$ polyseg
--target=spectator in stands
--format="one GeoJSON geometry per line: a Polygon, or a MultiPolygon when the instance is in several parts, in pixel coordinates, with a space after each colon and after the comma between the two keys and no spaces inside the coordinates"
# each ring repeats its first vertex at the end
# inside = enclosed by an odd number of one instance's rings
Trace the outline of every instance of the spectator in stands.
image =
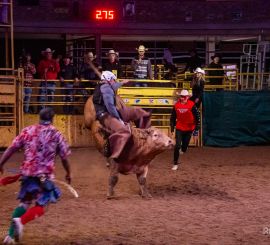
{"type": "Polygon", "coordinates": [[[36,72],[36,68],[34,64],[32,63],[31,62],[31,56],[28,52],[22,59],[22,67],[24,71],[24,111],[25,113],[29,113],[29,105],[31,97],[32,91],[32,81],[33,77],[36,72]]]}
{"type": "Polygon", "coordinates": [[[197,107],[198,108],[199,108],[202,101],[204,88],[205,80],[205,71],[202,69],[198,67],[194,72],[194,75],[191,83],[192,93],[192,97],[189,99],[192,100],[194,102],[197,107]]]}
{"type": "Polygon", "coordinates": [[[92,53],[94,52],[88,52],[84,55],[84,59],[83,62],[80,67],[79,72],[80,80],[92,80],[89,82],[81,82],[82,91],[81,89],[81,91],[85,99],[87,99],[88,95],[93,93],[90,90],[89,94],[86,89],[87,88],[92,88],[92,89],[96,86],[96,82],[93,80],[99,80],[99,74],[97,74],[93,68],[93,64],[97,69],[102,69],[96,61],[96,56],[92,53]]]}
{"type": "MultiPolygon", "coordinates": [[[[134,71],[134,78],[137,79],[154,79],[152,71],[151,62],[146,56],[145,58],[145,51],[149,50],[147,49],[146,49],[144,45],[140,45],[138,49],[138,56],[133,59],[131,64],[134,71]]],[[[146,87],[148,86],[147,83],[136,83],[135,86],[140,87],[146,87]]]]}
{"type": "Polygon", "coordinates": [[[164,51],[163,60],[167,61],[166,62],[166,63],[174,65],[173,64],[173,59],[171,51],[171,47],[167,47],[169,48],[165,48],[164,51]]]}
{"type": "MultiPolygon", "coordinates": [[[[74,92],[73,87],[73,81],[64,81],[67,80],[75,80],[75,83],[78,83],[79,79],[78,80],[78,75],[76,70],[71,63],[71,58],[68,54],[64,56],[63,60],[63,64],[61,65],[60,74],[61,87],[65,88],[63,93],[65,96],[63,100],[64,102],[71,103],[73,102],[73,96],[74,92]]],[[[64,105],[63,109],[65,114],[72,114],[73,112],[73,106],[71,105],[64,105]]]]}
{"type": "MultiPolygon", "coordinates": [[[[215,55],[211,57],[212,61],[209,65],[208,68],[213,69],[208,71],[208,75],[210,76],[209,80],[209,84],[212,85],[221,85],[223,84],[224,72],[222,64],[220,63],[220,59],[221,59],[220,55],[216,54],[215,55]],[[213,78],[210,77],[213,76],[213,78]]],[[[223,91],[223,88],[217,88],[216,91],[223,91]]]]}
{"type": "MultiPolygon", "coordinates": [[[[174,75],[177,71],[177,69],[173,62],[173,59],[170,48],[171,47],[164,49],[163,62],[164,66],[165,74],[163,78],[163,79],[168,80],[172,80],[174,75]]],[[[170,83],[170,88],[171,86],[172,85],[176,85],[170,83]]]]}
{"type": "Polygon", "coordinates": [[[190,50],[189,52],[190,56],[188,60],[187,61],[186,67],[185,68],[183,72],[184,74],[187,71],[191,72],[192,74],[197,67],[201,67],[202,63],[200,58],[197,53],[196,50],[190,50]]]}
{"type": "Polygon", "coordinates": [[[122,74],[122,70],[121,65],[118,59],[119,55],[119,53],[118,53],[113,50],[109,50],[108,54],[107,52],[106,54],[108,58],[108,59],[104,64],[102,68],[103,71],[111,71],[118,79],[121,78],[122,74]]]}
{"type": "Polygon", "coordinates": [[[55,81],[49,81],[52,80],[56,80],[58,76],[60,69],[59,63],[54,59],[53,58],[53,51],[49,48],[45,49],[47,50],[42,51],[42,55],[45,57],[39,62],[37,69],[40,79],[44,79],[43,80],[40,85],[41,88],[39,93],[40,97],[39,98],[39,102],[43,104],[41,104],[41,109],[44,108],[44,102],[53,102],[54,100],[55,89],[56,83],[55,81]]]}
{"type": "Polygon", "coordinates": [[[60,54],[58,54],[55,59],[57,63],[58,62],[60,66],[60,68],[63,64],[63,56],[60,54]]]}

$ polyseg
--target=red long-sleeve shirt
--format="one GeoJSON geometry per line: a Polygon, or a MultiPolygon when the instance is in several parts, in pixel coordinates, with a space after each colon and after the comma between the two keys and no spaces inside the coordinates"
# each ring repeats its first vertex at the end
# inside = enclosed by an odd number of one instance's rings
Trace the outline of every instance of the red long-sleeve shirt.
{"type": "Polygon", "coordinates": [[[172,111],[170,122],[172,130],[176,125],[176,129],[183,131],[189,131],[198,130],[200,127],[200,115],[198,110],[193,101],[188,100],[186,104],[182,104],[179,100],[175,105],[172,111]]]}
{"type": "Polygon", "coordinates": [[[53,80],[57,79],[57,76],[60,71],[60,67],[58,62],[57,62],[53,59],[49,60],[47,59],[42,59],[38,65],[37,70],[41,79],[44,79],[53,80]],[[45,70],[47,67],[47,72],[45,75],[45,70]]]}

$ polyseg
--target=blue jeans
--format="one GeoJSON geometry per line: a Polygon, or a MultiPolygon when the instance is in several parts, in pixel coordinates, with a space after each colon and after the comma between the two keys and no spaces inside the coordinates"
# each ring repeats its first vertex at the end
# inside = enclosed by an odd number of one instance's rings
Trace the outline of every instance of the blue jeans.
{"type": "Polygon", "coordinates": [[[179,156],[179,151],[181,148],[182,152],[186,152],[192,135],[192,131],[183,131],[176,129],[175,138],[176,138],[176,142],[174,150],[174,164],[176,165],[178,164],[179,156]]]}
{"type": "MultiPolygon", "coordinates": [[[[64,91],[65,96],[64,98],[64,102],[73,102],[73,84],[66,83],[64,87],[67,88],[64,91]]],[[[64,105],[63,109],[65,114],[72,114],[73,112],[73,105],[64,105]]]]}
{"type": "Polygon", "coordinates": [[[135,87],[148,87],[148,84],[146,83],[135,83],[135,87]]]}
{"type": "Polygon", "coordinates": [[[29,113],[29,105],[31,97],[32,92],[32,88],[30,87],[25,87],[24,90],[24,111],[25,113],[29,113]]]}
{"type": "Polygon", "coordinates": [[[42,83],[41,81],[40,88],[41,86],[39,93],[39,102],[43,104],[40,105],[40,107],[42,110],[45,106],[46,102],[53,102],[54,100],[55,89],[56,85],[55,82],[47,82],[47,90],[46,87],[46,83],[44,80],[42,83]]]}

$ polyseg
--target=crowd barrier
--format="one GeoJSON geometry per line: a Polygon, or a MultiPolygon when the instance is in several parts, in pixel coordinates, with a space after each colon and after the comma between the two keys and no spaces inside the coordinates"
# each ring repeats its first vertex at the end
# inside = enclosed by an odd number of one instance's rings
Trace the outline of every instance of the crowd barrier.
{"type": "MultiPolygon", "coordinates": [[[[30,109],[29,113],[23,112],[26,105],[24,101],[24,91],[25,91],[23,74],[19,73],[15,76],[8,76],[0,75],[0,130],[6,138],[0,142],[0,147],[6,147],[20,130],[24,127],[32,124],[38,122],[38,112],[42,106],[52,106],[56,113],[55,124],[64,134],[68,140],[71,146],[75,146],[80,147],[92,145],[93,142],[88,130],[84,127],[83,110],[85,102],[92,93],[98,81],[81,80],[79,86],[71,88],[67,88],[63,85],[67,83],[74,83],[73,79],[62,82],[58,80],[50,80],[46,81],[48,90],[50,83],[55,83],[54,94],[43,94],[43,100],[40,100],[41,95],[40,90],[45,88],[40,84],[45,80],[37,79],[33,79],[32,91],[29,103],[30,109]],[[65,112],[64,108],[71,110],[69,112],[65,112]]],[[[186,73],[177,75],[175,80],[137,80],[131,79],[130,84],[119,89],[118,93],[127,105],[135,106],[139,106],[152,112],[152,125],[162,129],[169,134],[170,130],[169,120],[171,111],[174,104],[177,99],[176,92],[184,88],[191,91],[190,84],[191,78],[193,74],[186,73]],[[133,84],[147,83],[147,87],[134,87],[133,84]]],[[[206,76],[205,91],[214,91],[218,89],[237,91],[239,88],[239,73],[234,73],[237,74],[230,77],[223,77],[223,85],[209,85],[208,79],[212,77],[206,76]]],[[[202,146],[202,130],[198,142],[192,141],[192,145],[202,146]]]]}
{"type": "MultiPolygon", "coordinates": [[[[55,83],[54,94],[47,93],[46,95],[39,93],[45,88],[39,85],[45,81],[38,79],[34,79],[33,82],[31,98],[29,103],[30,109],[29,113],[25,113],[23,110],[26,104],[23,100],[24,96],[24,88],[22,80],[19,87],[20,95],[19,97],[21,102],[20,107],[20,129],[33,123],[38,121],[38,113],[41,108],[45,106],[49,106],[53,107],[56,113],[55,124],[66,137],[68,140],[71,146],[87,146],[92,144],[92,139],[87,129],[85,129],[83,121],[83,111],[85,102],[92,93],[95,85],[99,81],[93,81],[81,80],[81,87],[71,88],[65,88],[63,84],[58,80],[51,80],[46,81],[48,90],[50,88],[48,84],[55,83]],[[88,84],[91,83],[91,87],[84,86],[84,84],[88,84]],[[65,101],[67,97],[70,97],[69,101],[65,101]],[[69,107],[68,113],[64,111],[69,107]]],[[[148,87],[135,87],[128,85],[119,89],[118,93],[127,105],[132,106],[139,106],[151,112],[152,114],[152,125],[159,128],[169,134],[170,134],[170,114],[174,104],[177,99],[176,91],[180,91],[175,81],[167,80],[130,80],[130,84],[146,83],[148,87]]],[[[201,140],[194,143],[192,139],[192,144],[197,146],[201,145],[201,140]]],[[[71,80],[67,80],[66,83],[71,83],[71,80]]]]}

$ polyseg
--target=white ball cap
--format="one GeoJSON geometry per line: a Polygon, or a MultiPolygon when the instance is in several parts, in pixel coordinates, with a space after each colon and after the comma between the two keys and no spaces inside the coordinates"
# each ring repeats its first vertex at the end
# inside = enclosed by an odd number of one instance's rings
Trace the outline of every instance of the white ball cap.
{"type": "Polygon", "coordinates": [[[111,81],[112,79],[116,80],[116,77],[112,72],[108,71],[103,71],[101,75],[101,80],[111,81]]]}

